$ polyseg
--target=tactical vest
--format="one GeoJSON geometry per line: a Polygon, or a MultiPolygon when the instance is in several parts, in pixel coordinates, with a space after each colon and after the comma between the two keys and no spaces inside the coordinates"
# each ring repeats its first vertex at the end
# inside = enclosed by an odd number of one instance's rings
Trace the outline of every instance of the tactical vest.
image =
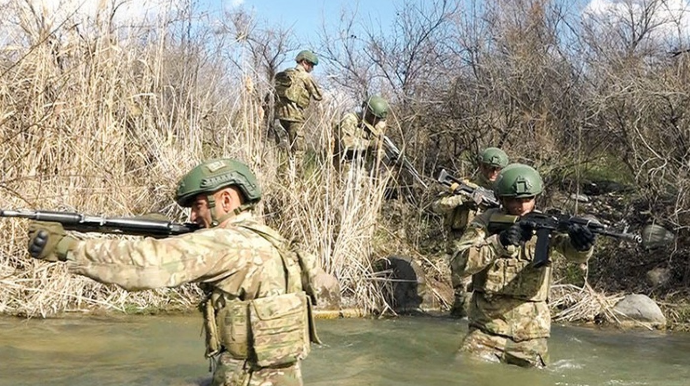
{"type": "Polygon", "coordinates": [[[315,330],[312,306],[315,302],[315,293],[311,284],[315,271],[316,261],[308,261],[310,255],[294,252],[284,246],[282,237],[269,227],[257,224],[237,224],[259,235],[271,243],[279,252],[284,266],[286,282],[286,293],[282,295],[245,300],[237,298],[231,299],[222,291],[216,288],[210,290],[202,306],[206,336],[206,357],[212,357],[223,351],[228,352],[234,359],[250,360],[261,367],[289,365],[305,358],[310,350],[310,342],[320,343],[315,330]],[[307,295],[303,288],[311,292],[307,295]]]}
{"type": "Polygon", "coordinates": [[[483,292],[487,297],[494,296],[502,296],[535,302],[547,301],[549,292],[552,268],[548,266],[534,268],[532,264],[535,251],[536,235],[519,248],[519,252],[516,257],[497,256],[491,264],[483,270],[473,276],[473,290],[479,292],[483,292]]]}

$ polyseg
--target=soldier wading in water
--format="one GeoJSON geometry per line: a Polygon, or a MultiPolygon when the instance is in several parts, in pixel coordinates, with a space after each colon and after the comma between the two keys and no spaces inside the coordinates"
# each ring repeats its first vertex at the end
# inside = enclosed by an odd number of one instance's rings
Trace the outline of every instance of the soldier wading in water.
{"type": "MultiPolygon", "coordinates": [[[[507,363],[527,367],[544,367],[548,361],[547,339],[550,334],[551,315],[547,302],[552,272],[549,264],[537,268],[533,266],[536,238],[531,226],[522,222],[517,222],[501,232],[491,232],[490,221],[493,215],[506,215],[523,216],[535,210],[535,198],[543,191],[543,182],[537,171],[529,166],[521,164],[510,164],[501,171],[494,185],[494,190],[503,207],[488,210],[474,218],[456,245],[456,251],[451,261],[454,271],[464,276],[472,276],[473,293],[469,307],[469,330],[463,341],[460,349],[461,353],[491,361],[507,363]]],[[[567,233],[553,233],[549,249],[559,251],[567,260],[578,263],[585,263],[591,256],[596,236],[586,227],[574,224],[567,229],[567,233]]]]}
{"type": "Polygon", "coordinates": [[[217,159],[201,163],[182,178],[176,190],[176,201],[180,206],[191,208],[191,221],[204,228],[194,232],[164,239],[147,238],[134,240],[106,239],[79,240],[67,235],[60,223],[32,222],[29,229],[29,251],[32,257],[49,261],[62,261],[68,264],[72,272],[91,278],[102,283],[114,284],[131,291],[177,286],[192,282],[198,283],[208,295],[201,304],[206,334],[206,356],[212,360],[213,374],[211,385],[302,385],[300,363],[310,351],[310,340],[317,341],[310,310],[312,301],[310,285],[315,261],[289,248],[288,242],[272,229],[259,223],[253,213],[254,206],[261,200],[261,192],[255,176],[245,164],[232,159],[217,159]]]}
{"type": "MultiPolygon", "coordinates": [[[[432,210],[436,213],[443,215],[447,243],[446,252],[452,255],[454,243],[461,238],[468,225],[476,215],[483,212],[486,208],[476,203],[471,199],[458,194],[443,192],[439,198],[432,203],[432,210]]],[[[476,176],[466,179],[466,182],[492,191],[493,184],[502,168],[508,165],[509,160],[507,155],[503,150],[493,147],[488,147],[481,152],[477,158],[479,172],[476,176]]],[[[451,267],[451,281],[454,292],[454,300],[450,312],[451,316],[457,318],[465,317],[466,313],[468,293],[472,291],[470,277],[463,277],[451,267]]]]}

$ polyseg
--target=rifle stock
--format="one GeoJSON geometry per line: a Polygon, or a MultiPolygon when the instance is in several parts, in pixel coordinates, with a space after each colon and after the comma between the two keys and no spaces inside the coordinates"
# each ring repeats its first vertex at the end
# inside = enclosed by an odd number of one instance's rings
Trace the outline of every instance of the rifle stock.
{"type": "Polygon", "coordinates": [[[58,222],[67,230],[83,232],[94,232],[141,236],[148,236],[162,238],[192,232],[201,228],[195,223],[176,223],[168,220],[139,217],[118,217],[112,218],[93,216],[72,212],[50,211],[19,209],[17,210],[0,210],[0,217],[31,219],[37,221],[58,222]]]}

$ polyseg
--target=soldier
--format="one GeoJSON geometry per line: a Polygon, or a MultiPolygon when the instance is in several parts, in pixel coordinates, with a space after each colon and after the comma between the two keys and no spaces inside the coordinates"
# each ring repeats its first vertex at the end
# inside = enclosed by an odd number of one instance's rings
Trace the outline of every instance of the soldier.
{"type": "Polygon", "coordinates": [[[368,168],[372,167],[384,154],[381,141],[386,127],[386,120],[389,110],[389,106],[385,99],[378,96],[372,96],[364,100],[360,114],[352,112],[345,115],[337,126],[336,131],[337,139],[335,153],[336,165],[345,164],[348,168],[353,164],[362,165],[368,168]]]}
{"type": "MultiPolygon", "coordinates": [[[[453,243],[461,237],[467,226],[477,214],[481,212],[487,208],[477,207],[475,202],[460,195],[455,195],[443,192],[440,198],[431,205],[433,211],[444,216],[444,227],[446,232],[447,248],[447,253],[452,254],[453,243]]],[[[508,165],[509,159],[505,152],[498,148],[490,147],[483,150],[477,158],[479,166],[479,174],[475,177],[467,179],[469,183],[491,190],[493,189],[493,183],[501,169],[508,165]]],[[[467,288],[470,284],[469,278],[464,279],[451,267],[451,281],[454,291],[454,301],[450,311],[452,317],[461,318],[466,316],[466,308],[467,288]]]]}
{"type": "Polygon", "coordinates": [[[205,229],[165,239],[144,238],[136,240],[92,239],[80,241],[66,234],[60,223],[32,222],[29,228],[29,251],[32,257],[49,261],[65,261],[72,271],[102,283],[115,284],[129,291],[178,286],[191,282],[198,283],[207,295],[202,305],[206,335],[206,356],[212,361],[213,373],[212,385],[302,385],[300,361],[308,355],[310,336],[317,341],[310,310],[311,302],[303,290],[301,264],[305,263],[287,248],[286,241],[276,231],[259,223],[252,212],[261,197],[261,191],[255,176],[244,163],[231,159],[217,159],[201,163],[182,178],[177,187],[176,200],[179,205],[191,209],[190,220],[205,229]]]}
{"type": "Polygon", "coordinates": [[[309,107],[311,100],[322,101],[322,95],[321,90],[310,74],[319,61],[317,56],[310,50],[302,50],[296,57],[297,65],[292,69],[288,69],[276,74],[275,86],[277,98],[275,108],[275,117],[287,132],[289,139],[289,149],[296,165],[302,165],[305,149],[303,126],[305,121],[304,111],[309,107]]]}
{"type": "MultiPolygon", "coordinates": [[[[517,222],[499,233],[492,232],[489,226],[492,215],[508,214],[522,217],[535,209],[535,199],[543,190],[543,181],[535,169],[523,164],[511,164],[501,171],[493,187],[503,207],[489,209],[475,218],[456,245],[457,250],[451,261],[455,270],[464,276],[472,275],[473,293],[469,309],[469,330],[461,345],[460,352],[487,360],[512,364],[527,367],[544,367],[548,362],[547,339],[550,334],[550,312],[547,301],[551,278],[551,267],[547,265],[537,268],[532,265],[532,259],[535,253],[536,238],[531,225],[517,222]]],[[[585,263],[592,254],[595,236],[588,228],[576,224],[569,227],[566,233],[555,233],[550,242],[550,250],[556,250],[572,262],[585,263]]]]}

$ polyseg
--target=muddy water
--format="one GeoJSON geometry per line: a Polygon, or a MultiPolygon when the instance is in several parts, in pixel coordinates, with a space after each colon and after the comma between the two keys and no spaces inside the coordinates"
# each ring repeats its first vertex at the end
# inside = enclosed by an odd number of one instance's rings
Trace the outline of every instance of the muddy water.
{"type": "MultiPolygon", "coordinates": [[[[315,347],[303,365],[305,385],[511,385],[522,386],[559,385],[624,386],[643,385],[690,386],[690,335],[677,333],[604,331],[593,329],[555,326],[550,344],[552,364],[548,370],[527,370],[509,366],[459,362],[454,355],[462,336],[467,330],[467,322],[441,318],[402,318],[387,320],[318,320],[318,326],[324,345],[315,347]]],[[[80,318],[45,320],[0,319],[0,385],[195,385],[207,378],[208,362],[204,360],[199,315],[183,316],[80,318]]]]}

